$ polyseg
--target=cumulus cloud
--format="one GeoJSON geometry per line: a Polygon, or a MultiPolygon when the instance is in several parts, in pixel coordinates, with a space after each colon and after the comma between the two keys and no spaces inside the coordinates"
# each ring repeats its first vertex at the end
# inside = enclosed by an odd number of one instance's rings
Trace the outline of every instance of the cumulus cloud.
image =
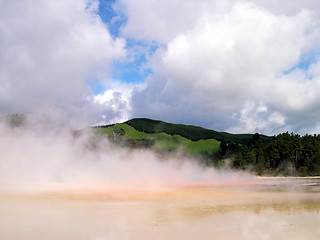
{"type": "Polygon", "coordinates": [[[122,0],[118,0],[114,6],[115,10],[123,14],[127,17],[127,22],[121,29],[122,34],[128,37],[144,41],[155,41],[163,43],[167,43],[178,34],[187,31],[194,27],[198,19],[197,18],[205,9],[214,12],[223,11],[230,6],[230,2],[220,0],[214,1],[206,0],[202,1],[190,0],[182,2],[178,0],[166,1],[154,1],[142,0],[138,1],[122,0]]]}
{"type": "Polygon", "coordinates": [[[120,83],[113,81],[105,91],[101,93],[94,96],[93,101],[96,105],[95,108],[99,107],[102,115],[102,119],[94,124],[99,125],[103,125],[103,124],[124,122],[130,118],[132,109],[131,103],[131,99],[132,95],[135,91],[140,91],[144,88],[144,84],[134,84],[136,85],[120,83]]]}
{"type": "Polygon", "coordinates": [[[97,14],[98,1],[73,0],[67,1],[27,1],[16,0],[12,1],[0,1],[0,105],[1,113],[16,112],[30,114],[46,114],[55,119],[63,120],[70,119],[87,119],[89,115],[99,116],[92,107],[87,97],[92,95],[91,90],[87,83],[91,79],[110,74],[110,68],[113,60],[118,59],[125,56],[125,40],[112,38],[108,30],[97,14]]]}
{"type": "Polygon", "coordinates": [[[318,58],[320,33],[318,11],[320,7],[319,1],[311,0],[304,1],[294,0],[287,4],[272,0],[235,1],[231,0],[188,0],[183,2],[176,0],[151,1],[143,0],[136,1],[118,0],[113,4],[115,14],[109,23],[103,23],[98,14],[98,1],[74,0],[59,2],[27,1],[16,0],[12,1],[0,1],[0,113],[17,112],[21,113],[46,114],[55,119],[75,119],[74,124],[80,119],[94,123],[107,123],[125,120],[132,117],[149,117],[175,122],[200,125],[218,130],[231,130],[237,132],[259,132],[271,134],[284,130],[303,131],[307,129],[317,129],[319,112],[318,105],[319,101],[320,75],[318,58]],[[137,86],[114,82],[119,69],[123,71],[150,73],[144,85],[137,86]],[[111,36],[108,27],[117,18],[121,18],[119,36],[111,36]],[[89,83],[97,81],[107,90],[94,97],[89,83]],[[115,60],[123,67],[112,65],[115,60]]]}
{"type": "Polygon", "coordinates": [[[154,73],[147,81],[148,85],[145,90],[133,96],[133,115],[141,115],[141,108],[149,116],[177,122],[194,123],[221,130],[233,129],[239,132],[260,132],[272,134],[282,129],[302,130],[298,123],[305,117],[311,116],[305,123],[311,125],[318,121],[310,114],[318,111],[317,104],[320,99],[316,93],[319,89],[319,76],[317,72],[317,59],[314,64],[303,69],[299,67],[306,56],[313,58],[319,50],[318,40],[320,36],[318,18],[313,10],[320,6],[314,1],[310,1],[305,4],[298,0],[290,9],[283,6],[277,8],[274,2],[258,1],[249,2],[243,1],[227,1],[224,5],[220,1],[202,2],[198,4],[191,0],[182,6],[162,0],[159,12],[154,13],[151,5],[141,1],[141,9],[148,9],[148,15],[136,16],[134,11],[136,4],[127,4],[128,23],[123,27],[123,32],[131,37],[152,39],[148,35],[155,37],[152,40],[166,43],[164,47],[160,47],[149,62],[154,73]],[[168,19],[172,20],[162,38],[156,34],[158,24],[164,24],[168,19]],[[175,18],[169,19],[169,12],[175,12],[185,20],[185,25],[175,18]],[[133,28],[141,22],[146,22],[140,30],[133,28]],[[164,5],[172,10],[163,14],[164,5]],[[154,14],[162,17],[148,18],[154,14]],[[260,111],[260,106],[264,106],[264,111],[260,111]],[[189,9],[180,11],[179,7],[189,9]],[[194,20],[188,19],[191,14],[194,20]],[[155,28],[147,27],[154,24],[155,28]]]}
{"type": "Polygon", "coordinates": [[[227,130],[230,132],[238,133],[245,132],[260,132],[262,131],[270,133],[274,132],[275,130],[278,132],[282,132],[292,130],[284,127],[285,121],[285,117],[281,113],[277,112],[273,112],[272,114],[268,113],[268,109],[265,105],[261,104],[257,105],[256,103],[252,102],[247,102],[244,106],[239,112],[240,113],[235,113],[232,117],[237,123],[227,130]]]}

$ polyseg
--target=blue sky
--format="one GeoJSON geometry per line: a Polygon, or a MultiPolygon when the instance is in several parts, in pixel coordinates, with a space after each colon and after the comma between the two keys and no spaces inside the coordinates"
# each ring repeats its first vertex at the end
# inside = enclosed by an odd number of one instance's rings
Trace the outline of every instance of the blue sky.
{"type": "MultiPolygon", "coordinates": [[[[111,78],[126,84],[139,83],[144,82],[147,76],[152,73],[152,70],[143,68],[143,67],[146,62],[146,54],[151,54],[156,50],[157,46],[150,46],[150,43],[134,40],[136,39],[126,38],[126,48],[127,52],[131,54],[132,59],[128,60],[116,61],[113,64],[113,72],[111,78]],[[136,52],[134,48],[139,48],[144,49],[144,52],[136,52]]],[[[124,15],[119,12],[115,12],[113,5],[115,4],[115,0],[99,0],[99,6],[98,13],[102,21],[106,24],[109,31],[113,38],[122,37],[120,28],[126,23],[127,19],[124,15]]],[[[99,84],[98,80],[91,82],[91,87],[95,94],[101,93],[106,90],[103,84],[99,84]]]]}
{"type": "Polygon", "coordinates": [[[311,65],[317,63],[319,54],[316,52],[312,51],[302,55],[299,59],[298,63],[293,66],[289,69],[285,71],[284,72],[285,75],[290,74],[292,71],[297,70],[301,70],[307,73],[307,77],[310,81],[312,78],[312,76],[308,75],[308,70],[311,65]]]}
{"type": "Polygon", "coordinates": [[[121,16],[114,11],[113,5],[115,2],[115,0],[100,0],[99,3],[98,13],[100,17],[103,22],[108,24],[108,28],[110,32],[113,37],[118,37],[119,33],[120,26],[127,21],[126,17],[122,15],[121,16]]]}

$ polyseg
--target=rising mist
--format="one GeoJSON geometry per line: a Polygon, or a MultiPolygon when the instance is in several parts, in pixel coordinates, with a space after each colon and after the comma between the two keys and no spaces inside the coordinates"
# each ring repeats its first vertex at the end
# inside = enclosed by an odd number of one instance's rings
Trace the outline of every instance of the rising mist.
{"type": "Polygon", "coordinates": [[[218,170],[200,165],[198,160],[177,155],[164,158],[151,151],[121,148],[113,144],[105,137],[96,135],[89,128],[79,131],[73,131],[66,127],[48,124],[25,124],[14,128],[3,121],[0,125],[0,153],[1,157],[0,180],[2,191],[78,191],[123,190],[156,191],[170,190],[177,187],[229,185],[233,184],[237,185],[254,181],[254,177],[247,172],[236,172],[228,170],[218,170]]]}

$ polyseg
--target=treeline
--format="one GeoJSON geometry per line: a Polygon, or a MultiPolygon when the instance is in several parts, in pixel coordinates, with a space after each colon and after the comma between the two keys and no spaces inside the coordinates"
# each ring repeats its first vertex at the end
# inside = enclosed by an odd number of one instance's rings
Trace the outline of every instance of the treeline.
{"type": "Polygon", "coordinates": [[[267,143],[261,140],[260,135],[256,133],[252,137],[251,141],[246,145],[242,145],[234,143],[226,143],[225,141],[221,141],[220,147],[219,151],[210,157],[211,164],[218,165],[227,158],[232,168],[241,169],[251,169],[260,175],[266,174],[275,175],[288,175],[305,176],[320,175],[320,135],[309,135],[301,136],[297,134],[286,132],[273,137],[271,141],[267,143]]]}

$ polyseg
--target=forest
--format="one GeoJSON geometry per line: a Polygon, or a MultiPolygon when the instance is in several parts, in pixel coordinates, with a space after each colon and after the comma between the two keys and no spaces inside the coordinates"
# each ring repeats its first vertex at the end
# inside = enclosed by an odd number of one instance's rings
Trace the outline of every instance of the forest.
{"type": "Polygon", "coordinates": [[[223,140],[221,141],[219,151],[211,155],[212,156],[206,155],[208,163],[217,166],[221,165],[225,159],[230,159],[229,163],[232,168],[239,169],[250,169],[254,171],[259,175],[273,175],[296,176],[309,176],[320,175],[320,135],[308,135],[301,136],[297,134],[287,132],[274,136],[270,142],[263,142],[259,134],[257,133],[253,135],[251,140],[247,145],[242,145],[235,143],[227,143],[223,140]]]}

